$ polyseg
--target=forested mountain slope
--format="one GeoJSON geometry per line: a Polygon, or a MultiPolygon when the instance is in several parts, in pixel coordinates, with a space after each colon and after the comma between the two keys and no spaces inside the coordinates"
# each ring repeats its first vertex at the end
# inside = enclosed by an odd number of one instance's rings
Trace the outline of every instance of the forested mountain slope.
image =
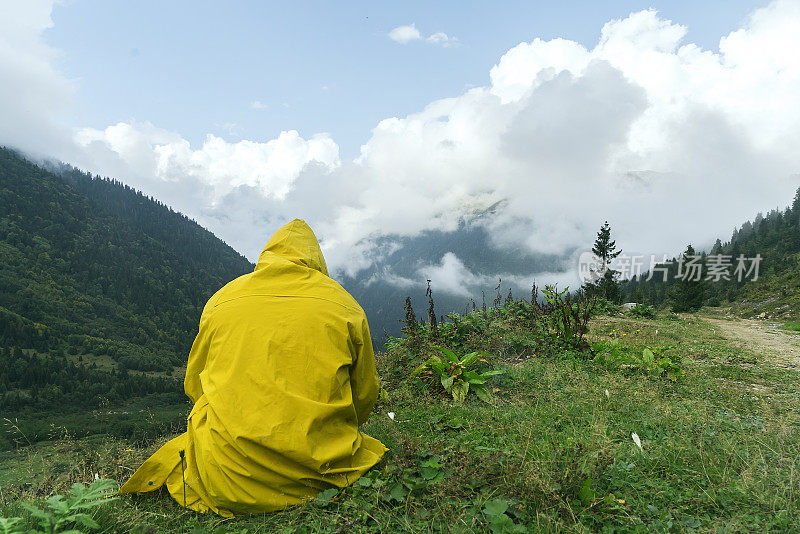
{"type": "Polygon", "coordinates": [[[60,169],[60,176],[34,165],[9,150],[0,148],[0,359],[0,406],[22,409],[28,406],[43,408],[95,402],[98,394],[110,401],[132,395],[176,389],[177,385],[159,383],[153,372],[171,372],[174,366],[183,364],[196,332],[201,309],[213,292],[232,279],[253,269],[250,262],[195,222],[117,182],[90,176],[69,168],[60,169]],[[91,383],[94,396],[84,391],[78,394],[77,382],[91,383]],[[149,371],[151,376],[126,371],[130,370],[149,371]]]}
{"type": "MultiPolygon", "coordinates": [[[[790,205],[782,210],[773,210],[765,216],[759,213],[752,222],[748,221],[734,231],[730,240],[723,244],[719,239],[709,252],[698,253],[703,275],[697,289],[700,295],[698,303],[715,306],[728,304],[747,316],[763,313],[767,316],[778,318],[800,318],[800,188],[790,205]],[[727,268],[727,277],[714,275],[713,264],[727,268]],[[735,273],[742,257],[745,272],[735,273]],[[756,278],[756,270],[752,270],[754,258],[759,258],[756,278]]],[[[674,303],[679,281],[679,262],[674,257],[671,263],[657,266],[667,270],[666,282],[662,271],[657,272],[649,281],[649,273],[623,284],[623,300],[661,305],[674,303]]]]}

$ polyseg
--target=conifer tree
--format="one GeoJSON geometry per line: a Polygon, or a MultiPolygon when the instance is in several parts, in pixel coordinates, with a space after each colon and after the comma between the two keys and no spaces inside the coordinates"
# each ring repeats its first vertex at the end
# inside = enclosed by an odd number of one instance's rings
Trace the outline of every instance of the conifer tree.
{"type": "Polygon", "coordinates": [[[793,221],[795,225],[800,225],[800,186],[796,193],[792,206],[793,221]]]}
{"type": "Polygon", "coordinates": [[[683,271],[672,287],[669,295],[672,302],[672,308],[674,312],[686,312],[695,311],[701,308],[704,304],[705,290],[705,283],[702,276],[702,261],[701,264],[701,274],[697,276],[690,270],[686,268],[686,264],[693,258],[697,256],[695,249],[689,244],[685,252],[681,255],[684,267],[683,271]]]}
{"type": "Polygon", "coordinates": [[[592,282],[587,282],[583,285],[583,289],[587,295],[603,297],[608,300],[615,301],[618,299],[620,293],[618,280],[619,272],[611,268],[611,261],[621,254],[622,250],[617,250],[615,241],[611,239],[611,227],[606,220],[598,232],[595,242],[592,248],[592,252],[597,258],[601,260],[603,266],[601,272],[600,278],[592,282]]]}

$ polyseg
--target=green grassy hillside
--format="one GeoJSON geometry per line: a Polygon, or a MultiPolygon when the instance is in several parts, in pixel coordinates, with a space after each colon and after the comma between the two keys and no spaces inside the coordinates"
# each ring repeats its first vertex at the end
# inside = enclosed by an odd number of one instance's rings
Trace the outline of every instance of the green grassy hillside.
{"type": "MultiPolygon", "coordinates": [[[[275,514],[249,516],[231,520],[185,511],[163,493],[125,497],[93,512],[102,532],[343,532],[791,532],[800,522],[800,355],[796,367],[776,363],[770,354],[753,351],[755,344],[728,335],[723,317],[663,315],[651,320],[622,316],[601,316],[590,322],[591,351],[573,351],[561,344],[547,320],[534,322],[525,303],[514,304],[454,318],[434,335],[427,326],[401,339],[393,339],[378,360],[383,393],[364,431],[382,440],[391,450],[380,464],[352,487],[327,493],[314,502],[275,514]],[[462,355],[476,350],[486,352],[488,363],[478,362],[476,371],[492,368],[505,372],[486,380],[492,398],[486,403],[470,392],[463,403],[455,402],[435,376],[411,376],[419,364],[440,352],[433,347],[442,346],[462,355]]],[[[18,499],[33,501],[66,489],[74,480],[88,482],[95,473],[121,482],[172,433],[142,442],[110,439],[58,440],[0,455],[0,515],[26,517],[18,499]]],[[[782,343],[800,339],[788,333],[782,343]]]]}
{"type": "MultiPolygon", "coordinates": [[[[197,329],[200,312],[207,299],[226,282],[252,269],[250,262],[189,219],[116,182],[62,168],[62,177],[35,166],[11,151],[0,148],[0,300],[0,412],[25,430],[31,440],[46,437],[51,418],[79,411],[114,408],[144,395],[165,395],[174,403],[184,403],[179,376],[172,376],[176,366],[183,365],[197,329]]],[[[0,449],[11,445],[13,432],[0,427],[0,449]]],[[[89,432],[92,424],[76,424],[75,431],[89,432]]]]}
{"type": "MultiPolygon", "coordinates": [[[[595,316],[583,336],[581,304],[546,290],[547,302],[536,305],[498,295],[488,309],[452,315],[436,328],[406,320],[403,337],[391,337],[377,359],[382,386],[379,401],[363,430],[391,448],[385,459],[352,487],[324,492],[316,501],[278,513],[226,520],[183,510],[164,493],[124,497],[88,511],[100,532],[719,532],[792,532],[800,522],[800,341],[797,321],[772,329],[759,322],[734,320],[731,312],[753,314],[769,305],[772,317],[796,317],[798,299],[797,201],[791,209],[765,217],[715,250],[770,255],[758,283],[718,285],[704,296],[712,303],[734,302],[731,309],[679,315],[664,312],[650,320],[641,312],[595,316]]],[[[66,494],[72,484],[105,477],[121,483],[161,444],[183,430],[188,406],[180,388],[181,370],[205,300],[226,281],[253,268],[247,261],[190,220],[117,183],[60,168],[58,176],[26,162],[7,150],[0,152],[0,403],[0,520],[19,517],[19,525],[32,526],[31,502],[41,507],[52,494],[66,494]]],[[[670,287],[626,285],[646,302],[666,303],[670,287]]]]}

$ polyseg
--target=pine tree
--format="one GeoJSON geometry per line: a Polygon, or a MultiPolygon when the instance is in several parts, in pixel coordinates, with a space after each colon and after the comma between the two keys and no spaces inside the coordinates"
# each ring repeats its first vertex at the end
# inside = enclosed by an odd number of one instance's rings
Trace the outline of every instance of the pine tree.
{"type": "Polygon", "coordinates": [[[797,191],[791,208],[793,216],[793,221],[796,225],[800,225],[800,186],[797,191]]]}
{"type": "Polygon", "coordinates": [[[617,250],[615,241],[611,239],[611,227],[606,220],[598,232],[595,242],[592,248],[592,252],[597,258],[601,260],[603,267],[601,276],[598,280],[591,282],[586,282],[583,286],[586,295],[602,297],[608,300],[615,301],[619,298],[619,281],[618,283],[619,272],[615,270],[611,269],[611,261],[621,254],[622,250],[617,250]]]}
{"type": "MultiPolygon", "coordinates": [[[[672,303],[672,308],[674,312],[689,312],[698,310],[703,306],[705,295],[705,283],[702,276],[702,268],[699,276],[696,276],[685,267],[686,263],[697,255],[695,250],[690,243],[686,250],[682,255],[682,259],[684,267],[683,272],[671,289],[670,296],[672,303]]],[[[701,266],[705,263],[701,261],[701,266]]]]}

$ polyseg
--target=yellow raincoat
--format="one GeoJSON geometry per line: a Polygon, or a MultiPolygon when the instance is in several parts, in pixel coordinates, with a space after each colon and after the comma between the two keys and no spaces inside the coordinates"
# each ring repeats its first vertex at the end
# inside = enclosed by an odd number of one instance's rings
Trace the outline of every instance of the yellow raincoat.
{"type": "Polygon", "coordinates": [[[176,502],[199,512],[212,511],[224,516],[273,511],[313,499],[320,490],[350,485],[380,460],[387,448],[379,441],[360,432],[357,427],[367,420],[378,395],[378,380],[367,321],[361,306],[336,282],[328,277],[326,264],[315,236],[306,222],[297,219],[275,232],[259,257],[255,271],[231,281],[210,298],[201,315],[199,331],[189,354],[184,387],[194,406],[189,415],[187,432],[171,440],[148,459],[121,488],[121,493],[148,492],[165,485],[176,502]]]}

